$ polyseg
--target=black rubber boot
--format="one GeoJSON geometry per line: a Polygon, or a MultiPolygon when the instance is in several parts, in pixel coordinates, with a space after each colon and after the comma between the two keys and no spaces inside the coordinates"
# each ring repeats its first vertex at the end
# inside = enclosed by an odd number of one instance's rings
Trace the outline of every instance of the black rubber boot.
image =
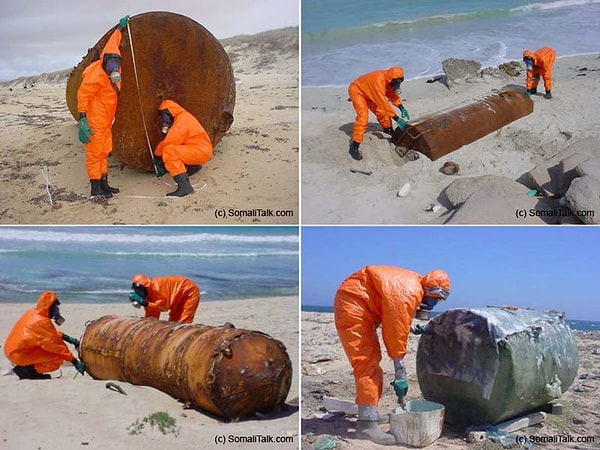
{"type": "Polygon", "coordinates": [[[384,133],[389,135],[392,136],[393,134],[393,128],[391,127],[387,127],[389,128],[384,128],[383,131],[384,133]]]}
{"type": "Polygon", "coordinates": [[[107,174],[103,174],[101,178],[101,186],[103,190],[112,194],[115,194],[120,192],[121,191],[117,188],[111,187],[108,183],[107,174]]]}
{"type": "Polygon", "coordinates": [[[551,91],[546,91],[545,98],[547,99],[551,99],[552,97],[551,91]]]}
{"type": "Polygon", "coordinates": [[[49,379],[51,378],[50,374],[41,374],[36,371],[33,365],[27,366],[17,366],[13,367],[13,372],[21,379],[49,379]]]}
{"type": "Polygon", "coordinates": [[[91,195],[90,193],[91,198],[98,197],[110,198],[112,197],[112,193],[105,191],[102,187],[102,181],[100,180],[90,180],[91,188],[91,195]]]}
{"type": "Polygon", "coordinates": [[[201,165],[186,165],[187,175],[190,176],[191,176],[198,172],[202,167],[201,165]]]}
{"type": "Polygon", "coordinates": [[[537,94],[537,88],[532,88],[530,91],[531,94],[533,95],[537,94]]]}
{"type": "Polygon", "coordinates": [[[187,173],[182,173],[172,178],[176,181],[178,186],[177,190],[173,192],[167,194],[167,196],[173,196],[182,197],[186,195],[190,194],[194,192],[190,182],[189,177],[187,173]]]}
{"type": "Polygon", "coordinates": [[[360,144],[354,141],[353,140],[350,144],[349,149],[349,153],[353,159],[358,160],[362,160],[362,156],[359,150],[359,146],[360,144]]]}

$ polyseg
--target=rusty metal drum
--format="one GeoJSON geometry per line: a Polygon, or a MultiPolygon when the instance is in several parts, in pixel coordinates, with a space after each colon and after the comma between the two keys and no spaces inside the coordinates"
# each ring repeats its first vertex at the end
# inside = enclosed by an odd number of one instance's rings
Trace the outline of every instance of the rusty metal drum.
{"type": "Polygon", "coordinates": [[[184,402],[189,402],[215,415],[233,420],[253,416],[256,412],[265,413],[284,405],[291,385],[292,373],[292,364],[285,347],[281,342],[259,331],[161,321],[151,318],[122,317],[109,315],[88,323],[80,341],[79,356],[86,365],[87,372],[95,379],[108,380],[113,379],[156,388],[184,402]]]}
{"type": "MultiPolygon", "coordinates": [[[[129,27],[124,29],[120,48],[122,59],[122,80],[118,106],[113,129],[113,156],[128,166],[148,171],[154,171],[144,127],[145,122],[152,149],[165,137],[160,132],[160,125],[157,108],[164,98],[174,100],[197,118],[209,135],[214,146],[218,143],[233,123],[233,113],[235,102],[235,80],[229,57],[220,43],[207,29],[190,18],[170,12],[148,12],[130,17],[129,27]],[[139,94],[134,69],[134,58],[139,82],[139,94]]],[[[71,73],[66,89],[66,102],[71,113],[77,121],[77,92],[82,80],[81,76],[85,68],[98,58],[102,49],[116,27],[112,27],[91,49],[71,73]]]]}
{"type": "Polygon", "coordinates": [[[447,109],[423,116],[412,122],[408,123],[404,131],[397,128],[392,137],[392,142],[398,147],[408,150],[414,150],[422,153],[433,161],[483,137],[520,118],[533,112],[533,101],[524,94],[520,89],[508,88],[480,98],[461,106],[447,109]]]}

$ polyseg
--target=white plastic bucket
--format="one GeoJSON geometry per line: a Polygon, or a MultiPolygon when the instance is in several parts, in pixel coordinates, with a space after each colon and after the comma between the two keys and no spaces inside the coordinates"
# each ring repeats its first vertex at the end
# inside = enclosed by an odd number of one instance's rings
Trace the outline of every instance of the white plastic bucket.
{"type": "Polygon", "coordinates": [[[438,439],[442,431],[444,419],[444,405],[426,400],[412,400],[407,402],[404,411],[399,411],[399,407],[395,413],[390,413],[390,431],[395,437],[398,444],[408,445],[414,447],[424,447],[430,445],[438,439]]]}

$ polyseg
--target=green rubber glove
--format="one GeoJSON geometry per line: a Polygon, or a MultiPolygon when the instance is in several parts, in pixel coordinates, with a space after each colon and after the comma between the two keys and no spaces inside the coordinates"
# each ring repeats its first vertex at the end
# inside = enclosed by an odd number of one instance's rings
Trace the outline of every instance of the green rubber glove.
{"type": "Polygon", "coordinates": [[[130,17],[128,14],[127,16],[125,16],[119,20],[119,24],[118,26],[120,31],[124,31],[123,30],[127,25],[129,23],[130,17]]]}
{"type": "Polygon", "coordinates": [[[75,358],[74,358],[72,362],[72,363],[78,372],[83,375],[85,371],[85,364],[81,361],[80,361],[75,358]]]}
{"type": "Polygon", "coordinates": [[[145,307],[148,305],[148,302],[145,300],[135,292],[133,291],[132,290],[129,294],[129,297],[130,301],[145,307]]]}
{"type": "Polygon", "coordinates": [[[407,121],[410,120],[410,117],[408,112],[404,106],[402,105],[400,105],[401,117],[407,121]]]}
{"type": "Polygon", "coordinates": [[[398,404],[401,404],[408,391],[408,384],[406,379],[401,379],[399,380],[394,380],[391,384],[393,387],[395,392],[398,399],[398,404]]]}
{"type": "Polygon", "coordinates": [[[77,349],[78,348],[80,344],[79,340],[75,338],[65,334],[63,334],[63,340],[70,344],[74,345],[77,349]]]}
{"type": "Polygon", "coordinates": [[[530,98],[531,97],[531,93],[530,90],[527,90],[525,94],[527,98],[530,98]]]}
{"type": "Polygon", "coordinates": [[[419,335],[426,333],[427,333],[427,326],[423,326],[423,325],[418,324],[413,327],[411,327],[411,330],[410,330],[412,334],[419,335]]]}
{"type": "Polygon", "coordinates": [[[89,134],[94,135],[93,131],[89,126],[87,122],[87,117],[85,116],[81,116],[79,120],[79,138],[80,142],[84,144],[88,144],[90,141],[90,139],[89,134]]]}
{"type": "Polygon", "coordinates": [[[393,119],[401,130],[402,131],[404,131],[406,127],[406,121],[405,121],[397,116],[393,116],[395,117],[393,119]]]}
{"type": "Polygon", "coordinates": [[[156,169],[156,172],[158,179],[166,174],[166,170],[163,162],[161,158],[156,157],[154,158],[153,159],[153,163],[156,169]]]}

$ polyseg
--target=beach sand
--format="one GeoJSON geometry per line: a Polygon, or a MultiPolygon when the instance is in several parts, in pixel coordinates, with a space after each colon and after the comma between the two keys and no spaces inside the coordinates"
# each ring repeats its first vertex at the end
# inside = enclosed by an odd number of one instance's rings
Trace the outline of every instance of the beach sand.
{"type": "MultiPolygon", "coordinates": [[[[315,442],[329,438],[336,440],[336,450],[353,449],[368,449],[390,448],[364,440],[355,439],[356,416],[336,417],[332,420],[323,420],[322,397],[327,396],[354,402],[355,388],[352,371],[337,336],[332,313],[301,312],[302,343],[301,369],[302,415],[302,449],[312,449],[315,442]]],[[[546,436],[554,435],[595,436],[597,447],[600,434],[600,397],[598,393],[600,386],[600,332],[575,332],[580,361],[578,375],[570,388],[558,401],[565,407],[562,415],[548,415],[544,424],[530,427],[516,432],[518,434],[546,436]]],[[[489,442],[466,444],[465,433],[445,424],[440,438],[427,448],[438,449],[501,449],[502,445],[489,442]]],[[[409,383],[408,400],[422,398],[416,374],[416,353],[419,336],[409,335],[408,351],[405,361],[409,383]]],[[[395,393],[390,385],[384,383],[384,393],[379,405],[379,413],[387,414],[397,406],[395,393]]],[[[392,381],[394,375],[393,364],[384,351],[381,366],[384,372],[384,380],[392,381]]],[[[559,448],[596,448],[592,445],[582,444],[578,447],[572,443],[559,448]]],[[[382,430],[389,431],[389,425],[381,425],[382,430]]],[[[558,448],[550,445],[543,448],[558,448]]],[[[385,348],[380,338],[381,347],[385,348]]]]}
{"type": "Polygon", "coordinates": [[[104,205],[89,201],[90,187],[85,170],[83,145],[78,141],[78,128],[66,106],[65,89],[70,70],[0,83],[0,185],[2,193],[0,200],[0,224],[293,224],[299,223],[299,163],[298,26],[249,36],[241,36],[223,40],[222,44],[230,57],[236,81],[236,100],[233,125],[214,149],[214,156],[191,180],[197,192],[183,198],[165,197],[177,186],[169,174],[159,179],[153,174],[125,167],[113,157],[109,157],[109,182],[122,191],[104,205]],[[241,215],[251,209],[261,209],[274,215],[241,215]],[[217,217],[217,210],[227,212],[226,218],[217,217]]]}
{"type": "MultiPolygon", "coordinates": [[[[221,420],[195,409],[184,409],[183,404],[170,396],[154,388],[118,381],[126,396],[105,388],[106,381],[94,380],[88,375],[75,377],[76,372],[72,364],[65,364],[53,376],[63,375],[51,380],[20,380],[12,374],[0,377],[0,390],[2,397],[0,412],[0,449],[51,449],[94,448],[98,449],[121,448],[146,450],[172,448],[190,449],[224,447],[215,443],[216,435],[237,438],[255,435],[278,437],[294,437],[290,444],[228,443],[226,448],[299,448],[299,414],[298,410],[299,380],[298,362],[299,358],[298,296],[259,299],[220,301],[201,301],[194,322],[219,327],[229,320],[238,328],[263,331],[284,344],[292,361],[293,369],[292,385],[286,401],[288,408],[280,413],[269,414],[267,419],[245,419],[235,423],[221,420]],[[178,436],[171,434],[163,435],[157,428],[145,427],[141,434],[129,435],[127,427],[157,411],[167,411],[180,428],[178,436]]],[[[119,304],[79,304],[61,303],[61,313],[67,320],[60,329],[69,335],[80,337],[86,322],[109,314],[131,316],[142,314],[125,301],[119,304]]],[[[7,335],[15,322],[32,305],[2,303],[0,307],[0,345],[4,346],[7,335]]],[[[11,366],[3,352],[0,352],[0,373],[11,366]]]]}
{"type": "MultiPolygon", "coordinates": [[[[354,109],[348,99],[347,88],[302,88],[302,109],[302,223],[309,224],[412,224],[442,223],[448,218],[449,208],[440,202],[440,192],[455,179],[491,174],[518,180],[529,170],[558,153],[573,142],[586,137],[600,138],[597,106],[600,102],[600,58],[597,54],[558,58],[553,69],[553,99],[547,100],[540,95],[533,96],[534,112],[500,129],[433,162],[423,155],[414,162],[398,155],[371,112],[368,129],[361,147],[364,160],[354,161],[347,152],[355,116],[354,109]],[[446,161],[453,161],[461,167],[458,175],[444,175],[439,170],[446,161]],[[397,193],[406,182],[411,184],[410,196],[400,198],[397,193]],[[425,211],[430,204],[441,206],[436,212],[425,211]],[[373,174],[352,173],[350,169],[366,171],[373,174]]],[[[402,87],[403,102],[413,120],[427,114],[463,104],[509,85],[525,86],[523,70],[519,76],[510,77],[504,73],[479,76],[447,88],[440,82],[427,83],[425,78],[406,81],[402,87]]],[[[489,223],[484,211],[470,223],[489,223]]],[[[543,94],[543,84],[538,89],[543,94]]]]}

